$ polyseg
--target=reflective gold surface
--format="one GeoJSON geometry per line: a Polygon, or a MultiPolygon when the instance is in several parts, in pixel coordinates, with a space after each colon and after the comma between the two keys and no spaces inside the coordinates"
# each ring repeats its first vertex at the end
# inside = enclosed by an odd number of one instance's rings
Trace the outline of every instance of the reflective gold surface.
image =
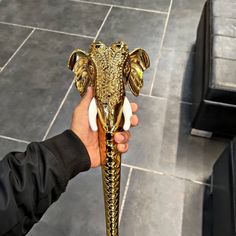
{"type": "Polygon", "coordinates": [[[146,52],[141,49],[136,49],[130,53],[127,44],[120,41],[107,46],[101,42],[95,42],[90,45],[89,54],[78,49],[73,51],[68,62],[68,66],[75,74],[75,84],[82,97],[85,94],[88,86],[92,86],[94,90],[94,94],[96,101],[98,116],[97,120],[100,149],[103,184],[105,208],[106,224],[106,236],[118,236],[119,232],[118,228],[119,224],[119,204],[120,182],[121,155],[117,149],[114,140],[114,134],[118,131],[122,131],[124,121],[123,110],[123,106],[125,95],[125,85],[128,84],[133,94],[138,97],[139,92],[143,85],[143,71],[147,69],[150,65],[149,58],[146,52]]]}

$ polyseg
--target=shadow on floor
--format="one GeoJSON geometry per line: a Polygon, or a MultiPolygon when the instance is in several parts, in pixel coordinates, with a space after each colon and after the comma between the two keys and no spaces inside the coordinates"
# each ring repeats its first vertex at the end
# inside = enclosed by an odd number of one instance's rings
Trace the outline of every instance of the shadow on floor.
{"type": "MultiPolygon", "coordinates": [[[[197,143],[196,147],[203,147],[200,145],[209,145],[211,141],[204,138],[191,136],[190,134],[191,130],[191,123],[193,116],[193,110],[192,105],[181,102],[180,109],[180,117],[178,142],[177,159],[177,166],[185,163],[186,169],[190,168],[194,168],[194,163],[201,162],[203,163],[203,167],[206,161],[209,166],[208,160],[205,160],[205,156],[201,157],[197,155],[188,156],[184,155],[186,145],[193,145],[193,146],[197,143]]],[[[199,214],[191,217],[198,218],[193,221],[198,223],[199,227],[198,234],[204,236],[212,236],[212,222],[211,216],[212,202],[212,196],[210,192],[210,183],[211,179],[203,180],[209,185],[201,186],[198,191],[192,193],[193,203],[195,200],[197,194],[198,196],[198,202],[201,195],[201,200],[198,204],[199,208],[198,210],[199,214]]],[[[194,67],[195,45],[193,45],[187,61],[184,77],[182,83],[182,89],[181,100],[183,100],[184,96],[183,92],[189,90],[193,91],[193,87],[194,67]],[[189,68],[191,68],[191,72],[189,72],[189,68]]],[[[187,207],[184,206],[182,226],[183,228],[185,227],[192,228],[188,221],[189,215],[187,214],[195,214],[195,210],[191,209],[184,209],[187,207]]],[[[192,96],[190,101],[194,101],[193,100],[192,96]]],[[[193,152],[198,150],[193,149],[193,152]]],[[[211,171],[209,169],[209,176],[211,171]]],[[[197,164],[195,168],[198,168],[197,164]]],[[[189,232],[191,234],[191,228],[189,232]]]]}

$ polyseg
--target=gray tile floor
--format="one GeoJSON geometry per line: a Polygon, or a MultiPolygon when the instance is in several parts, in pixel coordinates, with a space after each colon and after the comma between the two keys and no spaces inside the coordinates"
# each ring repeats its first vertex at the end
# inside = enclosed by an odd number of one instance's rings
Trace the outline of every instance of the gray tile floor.
{"type": "MultiPolygon", "coordinates": [[[[66,69],[67,58],[73,49],[80,48],[87,50],[89,44],[95,39],[110,43],[117,40],[125,40],[130,48],[143,47],[149,53],[151,60],[151,67],[145,75],[145,85],[140,96],[136,99],[128,93],[130,100],[136,101],[139,105],[140,125],[132,131],[133,136],[129,152],[123,157],[121,199],[121,212],[120,227],[121,235],[176,236],[202,236],[202,212],[203,192],[214,162],[229,141],[221,138],[206,139],[190,136],[191,106],[191,83],[193,72],[194,45],[198,23],[204,0],[151,0],[147,1],[137,0],[128,1],[118,0],[50,0],[38,1],[16,0],[1,0],[0,6],[0,157],[11,151],[24,151],[28,142],[39,141],[59,133],[68,128],[73,107],[80,101],[79,95],[72,85],[72,73],[66,69]]],[[[29,232],[31,236],[52,235],[73,236],[77,235],[98,236],[105,235],[104,218],[100,170],[96,169],[79,175],[71,181],[65,194],[49,209],[40,222],[29,232]]]]}

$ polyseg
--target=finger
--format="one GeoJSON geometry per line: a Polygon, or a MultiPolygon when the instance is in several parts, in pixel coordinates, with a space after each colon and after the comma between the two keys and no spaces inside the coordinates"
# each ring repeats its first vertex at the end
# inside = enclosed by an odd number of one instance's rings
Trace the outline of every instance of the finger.
{"type": "Polygon", "coordinates": [[[114,138],[116,143],[120,144],[124,144],[128,142],[131,136],[130,133],[131,132],[125,131],[121,132],[119,132],[115,134],[114,138]]]}
{"type": "Polygon", "coordinates": [[[137,112],[138,108],[138,105],[135,103],[131,103],[131,108],[133,113],[137,112]]]}
{"type": "Polygon", "coordinates": [[[124,143],[126,144],[117,144],[117,148],[119,152],[124,153],[128,151],[128,143],[124,143]]]}
{"type": "Polygon", "coordinates": [[[131,126],[134,127],[138,125],[139,121],[137,115],[132,115],[131,120],[131,126]]]}

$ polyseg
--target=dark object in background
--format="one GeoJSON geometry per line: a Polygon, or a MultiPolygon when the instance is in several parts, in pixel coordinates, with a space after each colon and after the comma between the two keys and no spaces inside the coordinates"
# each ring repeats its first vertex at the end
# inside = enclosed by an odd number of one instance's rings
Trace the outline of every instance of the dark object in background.
{"type": "Polygon", "coordinates": [[[232,136],[236,136],[236,33],[235,29],[236,21],[236,10],[234,1],[216,0],[208,0],[205,5],[198,28],[196,45],[195,66],[195,74],[193,84],[193,122],[192,120],[193,135],[195,129],[201,130],[223,135],[232,136]]]}
{"type": "Polygon", "coordinates": [[[212,212],[213,206],[212,193],[212,189],[210,186],[210,185],[212,182],[212,177],[211,177],[205,182],[209,185],[206,185],[204,189],[203,202],[203,213],[202,230],[202,236],[213,236],[213,232],[212,234],[213,228],[213,223],[212,217],[213,219],[212,212]]]}
{"type": "MultiPolygon", "coordinates": [[[[236,175],[236,138],[230,144],[224,151],[216,162],[213,168],[212,181],[213,179],[212,195],[210,195],[208,199],[205,199],[205,203],[209,204],[211,211],[207,213],[211,215],[212,223],[212,236],[236,236],[236,207],[236,175]]],[[[203,221],[209,220],[205,217],[203,221]]]]}

